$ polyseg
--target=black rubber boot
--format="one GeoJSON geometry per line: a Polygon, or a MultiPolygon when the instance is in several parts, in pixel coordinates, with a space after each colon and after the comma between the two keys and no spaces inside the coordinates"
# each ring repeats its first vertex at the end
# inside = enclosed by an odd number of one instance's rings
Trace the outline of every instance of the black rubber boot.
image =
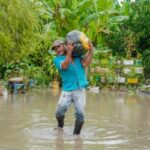
{"type": "Polygon", "coordinates": [[[63,128],[64,124],[64,116],[62,117],[58,117],[56,116],[57,121],[58,123],[58,127],[63,128]]]}
{"type": "Polygon", "coordinates": [[[75,123],[74,133],[72,134],[77,135],[79,135],[81,130],[84,123],[84,121],[82,121],[76,120],[75,123]]]}

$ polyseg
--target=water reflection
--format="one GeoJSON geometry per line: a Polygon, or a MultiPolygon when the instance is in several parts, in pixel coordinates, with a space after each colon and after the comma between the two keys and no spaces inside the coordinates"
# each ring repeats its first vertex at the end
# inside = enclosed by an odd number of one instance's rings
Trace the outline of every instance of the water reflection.
{"type": "Polygon", "coordinates": [[[60,136],[56,136],[55,142],[56,150],[64,150],[64,139],[62,135],[58,135],[60,136]]]}
{"type": "Polygon", "coordinates": [[[81,139],[74,140],[74,150],[83,150],[83,139],[79,138],[81,139]]]}
{"type": "Polygon", "coordinates": [[[74,111],[72,106],[66,115],[65,122],[65,127],[64,129],[65,135],[61,136],[56,136],[53,129],[56,125],[55,114],[55,110],[60,92],[54,93],[49,89],[35,89],[37,90],[30,91],[25,94],[13,95],[8,95],[7,99],[0,98],[0,149],[11,150],[21,149],[22,150],[64,150],[70,149],[77,150],[118,149],[149,149],[150,145],[149,140],[150,142],[150,96],[148,95],[135,94],[129,95],[125,93],[106,92],[102,92],[98,93],[87,92],[87,96],[86,117],[85,124],[81,133],[81,139],[75,140],[72,134],[73,133],[74,121],[73,115],[74,111]]]}
{"type": "Polygon", "coordinates": [[[69,147],[73,147],[70,149],[77,150],[83,150],[83,139],[81,138],[77,138],[77,139],[72,136],[72,137],[68,139],[65,137],[60,135],[56,137],[55,142],[55,149],[58,150],[65,150],[66,149],[66,145],[73,145],[69,147]]]}

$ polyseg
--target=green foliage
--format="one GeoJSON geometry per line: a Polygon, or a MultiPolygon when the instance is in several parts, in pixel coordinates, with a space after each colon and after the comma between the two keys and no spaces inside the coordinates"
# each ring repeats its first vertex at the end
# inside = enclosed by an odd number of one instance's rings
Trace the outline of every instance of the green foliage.
{"type": "Polygon", "coordinates": [[[30,51],[34,51],[39,37],[39,33],[37,32],[39,25],[38,19],[35,17],[37,17],[36,12],[34,9],[34,3],[30,1],[22,0],[24,1],[16,0],[10,0],[4,1],[6,0],[0,0],[0,48],[1,54],[0,52],[0,57],[3,61],[8,62],[11,60],[14,60],[19,59],[27,55],[30,51]]]}
{"type": "Polygon", "coordinates": [[[150,49],[148,49],[144,51],[143,56],[143,65],[145,66],[144,71],[144,72],[146,79],[150,79],[150,49]]]}
{"type": "Polygon", "coordinates": [[[142,0],[131,4],[130,6],[129,4],[130,9],[129,14],[129,18],[118,23],[114,24],[110,27],[111,32],[112,31],[110,35],[106,37],[106,39],[108,46],[112,49],[114,54],[119,55],[125,56],[130,58],[131,57],[138,57],[138,52],[142,54],[144,67],[145,67],[145,76],[148,77],[149,77],[150,72],[149,71],[149,52],[148,52],[150,48],[150,2],[149,0],[142,0]]]}
{"type": "Polygon", "coordinates": [[[138,44],[139,38],[138,34],[132,31],[129,25],[130,20],[125,20],[121,23],[116,24],[116,26],[112,27],[112,31],[111,35],[107,36],[106,39],[107,43],[110,48],[112,48],[113,52],[115,55],[126,56],[127,58],[131,58],[134,54],[135,53],[137,44],[138,44]]]}
{"type": "Polygon", "coordinates": [[[60,81],[60,76],[57,68],[55,67],[54,62],[54,57],[56,57],[52,54],[48,55],[50,56],[45,57],[44,62],[44,66],[43,67],[46,73],[49,74],[51,82],[52,81],[60,81]]]}
{"type": "Polygon", "coordinates": [[[33,79],[35,82],[37,86],[46,86],[44,85],[48,86],[50,81],[49,77],[45,72],[42,67],[36,67],[38,66],[34,67],[33,67],[27,70],[26,69],[26,74],[29,75],[30,75],[30,79],[33,79]]]}
{"type": "Polygon", "coordinates": [[[4,62],[0,61],[0,79],[3,79],[5,75],[6,68],[5,67],[4,62]]]}
{"type": "Polygon", "coordinates": [[[44,58],[48,55],[48,49],[50,49],[50,45],[54,37],[56,37],[55,30],[50,30],[50,18],[45,8],[45,5],[38,0],[32,0],[34,1],[26,0],[11,0],[6,1],[4,0],[0,0],[0,57],[0,77],[4,79],[15,76],[25,76],[32,79],[36,80],[37,84],[49,84],[49,75],[43,66],[45,62],[44,58]]]}
{"type": "MultiPolygon", "coordinates": [[[[129,56],[138,49],[142,53],[142,49],[149,49],[149,26],[150,28],[149,19],[149,4],[148,0],[142,0],[131,5],[128,1],[121,8],[118,4],[116,0],[44,0],[0,0],[0,78],[6,78],[10,75],[16,75],[20,73],[36,80],[38,84],[48,84],[49,81],[54,80],[60,80],[57,69],[55,67],[53,62],[54,56],[53,54],[48,55],[48,50],[50,50],[51,45],[54,40],[61,37],[65,37],[67,33],[74,29],[83,31],[91,40],[99,52],[101,48],[108,46],[113,49],[114,55],[127,55],[129,56]]],[[[96,58],[101,59],[103,56],[98,52],[96,58]]],[[[148,62],[144,62],[145,66],[148,66],[148,62]]],[[[93,81],[96,82],[97,78],[96,76],[93,81]]],[[[143,54],[144,57],[148,58],[143,54]]]]}
{"type": "MultiPolygon", "coordinates": [[[[109,26],[116,20],[121,18],[119,15],[119,11],[117,11],[117,5],[116,0],[85,0],[81,1],[77,0],[42,0],[46,6],[47,10],[47,11],[50,15],[51,29],[57,31],[58,38],[59,37],[65,37],[67,33],[74,29],[80,30],[86,33],[89,38],[91,39],[95,46],[96,45],[105,45],[105,42],[104,35],[109,34],[110,30],[109,31],[109,26]]],[[[122,19],[121,20],[125,19],[122,12],[122,15],[122,19]]]]}
{"type": "Polygon", "coordinates": [[[150,48],[150,20],[149,22],[150,18],[150,1],[148,0],[142,0],[140,1],[139,1],[133,5],[132,4],[132,8],[133,12],[130,14],[131,28],[131,29],[139,35],[139,43],[137,44],[137,48],[141,54],[142,53],[145,51],[145,50],[150,48]]]}

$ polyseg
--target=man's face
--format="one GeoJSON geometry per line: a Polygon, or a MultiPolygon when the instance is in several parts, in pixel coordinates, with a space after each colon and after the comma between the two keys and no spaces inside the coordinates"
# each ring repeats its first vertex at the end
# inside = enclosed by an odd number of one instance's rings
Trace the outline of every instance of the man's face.
{"type": "Polygon", "coordinates": [[[61,44],[57,46],[56,45],[54,49],[57,55],[63,55],[64,53],[64,46],[65,45],[61,44]]]}

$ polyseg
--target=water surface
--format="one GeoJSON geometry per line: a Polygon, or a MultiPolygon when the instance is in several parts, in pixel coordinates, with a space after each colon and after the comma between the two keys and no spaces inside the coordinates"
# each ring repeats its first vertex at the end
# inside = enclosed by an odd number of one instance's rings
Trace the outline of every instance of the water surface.
{"type": "Polygon", "coordinates": [[[130,95],[126,93],[107,92],[105,91],[97,93],[87,92],[87,96],[86,115],[85,123],[83,129],[81,133],[81,138],[76,141],[72,135],[74,126],[74,110],[72,105],[66,115],[65,120],[64,135],[56,135],[53,130],[56,125],[55,114],[55,110],[59,95],[59,92],[54,92],[49,89],[37,89],[29,91],[25,94],[14,95],[10,95],[6,98],[4,97],[0,97],[0,150],[97,150],[120,149],[145,150],[150,149],[150,96],[142,94],[134,94],[130,95]]]}

